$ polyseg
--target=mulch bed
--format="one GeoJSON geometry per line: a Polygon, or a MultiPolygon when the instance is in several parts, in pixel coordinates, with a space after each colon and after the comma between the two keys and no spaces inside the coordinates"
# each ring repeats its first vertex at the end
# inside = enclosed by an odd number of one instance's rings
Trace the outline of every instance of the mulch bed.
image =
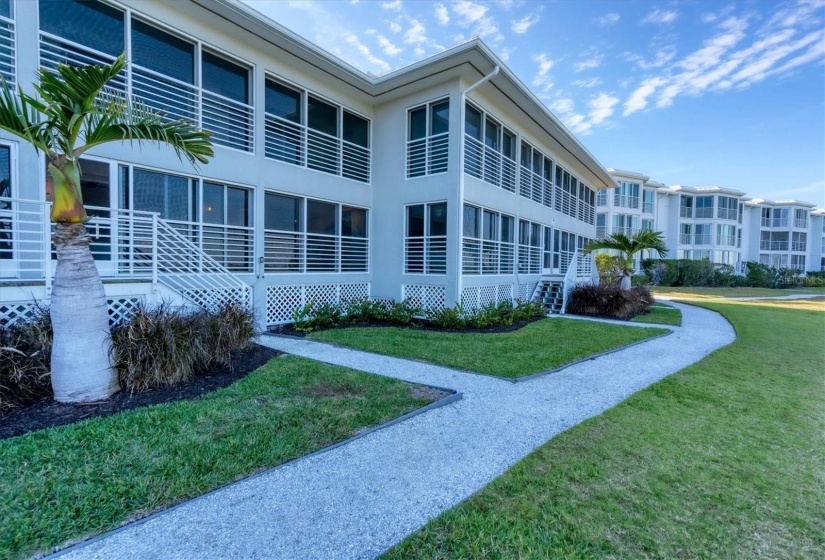
{"type": "MultiPolygon", "coordinates": [[[[429,321],[415,320],[408,325],[401,325],[376,322],[370,323],[360,323],[325,329],[317,329],[311,332],[317,332],[345,328],[363,328],[386,327],[408,328],[414,330],[423,330],[450,333],[482,334],[487,333],[504,333],[516,331],[535,321],[544,319],[547,317],[537,317],[532,319],[514,322],[513,324],[508,326],[496,325],[479,329],[469,327],[464,329],[451,329],[443,328],[432,325],[429,321]]],[[[268,332],[280,335],[298,337],[305,337],[308,333],[302,331],[296,330],[292,324],[280,325],[268,328],[268,332]]]]}
{"type": "Polygon", "coordinates": [[[234,356],[230,367],[218,366],[200,372],[189,382],[175,386],[158,388],[139,393],[130,394],[125,391],[119,392],[106,401],[98,404],[67,404],[55,402],[51,396],[39,400],[26,407],[10,413],[0,418],[0,440],[47,428],[70,424],[91,418],[108,416],[123,411],[163,403],[184,400],[194,400],[209,392],[231,385],[281,353],[277,351],[255,344],[250,349],[240,352],[234,356]]]}

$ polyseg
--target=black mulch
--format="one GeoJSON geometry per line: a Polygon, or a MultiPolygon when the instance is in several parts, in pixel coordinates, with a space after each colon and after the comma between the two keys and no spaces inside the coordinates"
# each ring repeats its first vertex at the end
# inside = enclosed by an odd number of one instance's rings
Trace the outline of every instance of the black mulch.
{"type": "MultiPolygon", "coordinates": [[[[422,330],[453,333],[489,333],[493,334],[498,333],[504,333],[516,331],[524,327],[533,322],[545,319],[546,317],[539,316],[532,319],[515,322],[510,326],[495,325],[484,328],[479,328],[451,329],[434,326],[428,321],[415,320],[408,325],[404,325],[381,323],[376,322],[372,323],[361,323],[332,328],[362,328],[385,327],[390,326],[400,328],[407,328],[415,330],[422,330]]],[[[268,332],[280,335],[299,337],[305,337],[308,333],[294,329],[293,324],[287,324],[270,327],[268,332]]],[[[331,329],[316,329],[314,332],[331,329]]]]}
{"type": "Polygon", "coordinates": [[[198,373],[190,382],[175,386],[158,388],[140,393],[130,394],[124,390],[116,394],[106,401],[98,404],[64,404],[53,401],[51,396],[39,400],[28,406],[0,418],[0,440],[51,427],[70,424],[91,418],[108,416],[118,412],[163,403],[184,400],[194,400],[205,394],[233,384],[281,353],[259,345],[253,345],[250,349],[240,352],[234,356],[230,367],[217,366],[198,373]]]}

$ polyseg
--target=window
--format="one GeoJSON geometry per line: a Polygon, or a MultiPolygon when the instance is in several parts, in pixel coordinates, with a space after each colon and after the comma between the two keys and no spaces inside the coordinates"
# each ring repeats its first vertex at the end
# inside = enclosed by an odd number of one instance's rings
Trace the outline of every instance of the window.
{"type": "Polygon", "coordinates": [[[598,193],[597,206],[601,206],[603,207],[608,205],[608,195],[609,189],[605,188],[601,188],[603,189],[599,189],[598,193]]]}
{"type": "Polygon", "coordinates": [[[653,231],[653,220],[649,219],[642,219],[641,222],[641,230],[644,231],[653,231]]]}
{"type": "MultiPolygon", "coordinates": [[[[12,205],[11,201],[0,200],[0,260],[11,259],[13,256],[13,247],[12,243],[13,237],[12,229],[16,227],[12,220],[12,205]]],[[[13,194],[11,156],[11,148],[8,146],[0,145],[0,197],[12,198],[13,194]]]]}
{"type": "Polygon", "coordinates": [[[251,221],[251,192],[247,189],[209,182],[204,182],[201,210],[201,221],[205,224],[202,229],[202,247],[205,252],[231,270],[242,271],[251,271],[253,256],[251,221]]]}
{"type": "Polygon", "coordinates": [[[738,259],[738,253],[734,251],[716,250],[714,254],[713,262],[716,263],[725,264],[733,266],[737,263],[738,259]]]}
{"type": "Polygon", "coordinates": [[[679,242],[681,244],[688,245],[693,244],[693,224],[680,223],[680,227],[679,242]]]}
{"type": "Polygon", "coordinates": [[[805,271],[806,265],[806,255],[790,255],[790,268],[801,271],[805,271]]]}
{"type": "MultiPolygon", "coordinates": [[[[132,63],[139,66],[178,80],[187,84],[195,84],[195,45],[141,21],[133,18],[131,31],[132,47],[132,63]]],[[[140,92],[140,98],[146,102],[146,92],[140,92]]]]}
{"type": "Polygon", "coordinates": [[[703,259],[710,260],[711,258],[711,250],[693,250],[693,259],[696,260],[705,260],[703,259]]]}
{"type": "Polygon", "coordinates": [[[518,266],[518,272],[528,274],[537,274],[541,273],[542,263],[542,225],[524,220],[519,220],[519,243],[518,266]]]}
{"type": "Polygon", "coordinates": [[[516,177],[515,159],[516,155],[516,135],[495,120],[489,115],[467,102],[465,106],[464,143],[464,172],[486,182],[505,189],[515,193],[516,177]]]}
{"type": "Polygon", "coordinates": [[[406,207],[405,267],[405,274],[446,274],[446,244],[447,222],[447,203],[432,203],[426,204],[411,205],[406,207]]]}
{"type": "Polygon", "coordinates": [[[141,211],[158,212],[162,219],[183,222],[196,222],[197,203],[196,181],[187,177],[172,175],[135,168],[132,173],[131,190],[132,209],[141,211]]]}
{"type": "Polygon", "coordinates": [[[266,134],[265,155],[269,158],[296,165],[303,165],[304,149],[304,138],[303,129],[296,125],[301,125],[303,121],[302,92],[269,79],[265,83],[265,109],[268,119],[266,134]]]}
{"type": "Polygon", "coordinates": [[[693,218],[693,212],[694,200],[692,196],[684,195],[680,195],[680,217],[685,218],[693,218]]]}
{"type": "Polygon", "coordinates": [[[304,267],[303,258],[304,245],[303,226],[303,203],[305,199],[267,192],[265,196],[264,220],[265,272],[302,272],[304,267]]]}
{"type": "Polygon", "coordinates": [[[253,115],[251,105],[250,69],[207,51],[201,51],[201,76],[203,92],[203,104],[202,127],[212,132],[211,140],[218,144],[245,151],[252,151],[253,115]]]}
{"type": "Polygon", "coordinates": [[[721,245],[735,247],[736,245],[736,226],[732,225],[727,225],[717,224],[717,235],[716,244],[721,245]]]}
{"type": "Polygon", "coordinates": [[[691,252],[692,251],[688,250],[679,249],[677,252],[677,258],[680,259],[691,259],[691,252]]]}
{"type": "Polygon", "coordinates": [[[621,181],[618,188],[615,189],[614,196],[614,206],[629,208],[639,209],[639,195],[640,185],[637,183],[632,183],[621,181]]]}
{"type": "Polygon", "coordinates": [[[494,211],[465,204],[464,209],[463,240],[462,244],[463,252],[462,273],[468,275],[484,275],[509,274],[513,272],[514,250],[514,218],[494,211]]]}
{"type": "Polygon", "coordinates": [[[576,249],[576,238],[575,234],[556,229],[553,238],[553,268],[558,269],[560,273],[565,273],[571,262],[576,249]]]}
{"type": "Polygon", "coordinates": [[[807,233],[803,232],[793,232],[792,235],[791,251],[805,252],[807,249],[807,233]]]}
{"type": "Polygon", "coordinates": [[[448,158],[449,104],[449,100],[441,100],[409,110],[408,115],[407,170],[407,178],[418,177],[447,171],[448,158]]]}
{"type": "Polygon", "coordinates": [[[307,135],[307,167],[313,169],[332,174],[338,174],[339,160],[339,155],[334,142],[326,137],[337,138],[339,133],[338,128],[338,108],[312,96],[308,96],[307,105],[307,124],[310,130],[307,135]]]}
{"type": "Polygon", "coordinates": [[[796,228],[807,229],[808,211],[803,209],[794,209],[794,227],[796,228]]]}
{"type": "Polygon", "coordinates": [[[612,226],[612,233],[615,234],[620,233],[629,236],[633,235],[639,231],[639,216],[617,214],[613,215],[612,226]]]}
{"type": "Polygon", "coordinates": [[[643,213],[652,214],[654,213],[654,207],[655,191],[648,189],[643,189],[643,213]]]}
{"type": "MultiPolygon", "coordinates": [[[[115,57],[125,51],[125,37],[124,12],[103,3],[72,0],[59,2],[46,0],[40,0],[39,6],[40,30],[110,56],[115,57]]],[[[69,62],[65,59],[60,62],[69,62]]]]}
{"type": "Polygon", "coordinates": [[[598,213],[596,216],[596,237],[600,239],[606,237],[606,214],[602,213],[598,213]]]}
{"type": "Polygon", "coordinates": [[[736,220],[738,216],[738,199],[732,197],[718,196],[718,202],[717,217],[721,219],[732,220],[736,220]]]}
{"type": "Polygon", "coordinates": [[[712,243],[711,237],[712,233],[711,228],[712,224],[696,224],[695,226],[694,245],[708,245],[712,243]]]}
{"type": "Polygon", "coordinates": [[[700,196],[695,198],[696,205],[695,218],[713,218],[713,196],[700,196]]]}

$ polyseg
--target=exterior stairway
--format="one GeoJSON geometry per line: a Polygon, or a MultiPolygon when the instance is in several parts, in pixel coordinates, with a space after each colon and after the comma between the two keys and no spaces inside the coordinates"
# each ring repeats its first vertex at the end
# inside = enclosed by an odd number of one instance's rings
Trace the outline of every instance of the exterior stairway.
{"type": "Polygon", "coordinates": [[[537,286],[534,298],[541,301],[548,315],[562,313],[564,292],[563,288],[565,283],[562,280],[542,279],[537,286]]]}

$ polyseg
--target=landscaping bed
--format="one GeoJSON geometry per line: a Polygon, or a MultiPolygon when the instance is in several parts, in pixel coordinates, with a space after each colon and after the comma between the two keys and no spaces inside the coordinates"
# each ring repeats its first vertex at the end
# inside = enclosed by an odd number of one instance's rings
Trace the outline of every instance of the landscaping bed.
{"type": "Polygon", "coordinates": [[[43,397],[27,406],[0,417],[0,440],[51,427],[70,424],[92,418],[108,416],[122,411],[174,401],[196,399],[207,393],[231,385],[281,353],[259,345],[254,345],[246,350],[234,354],[229,366],[215,365],[208,369],[201,371],[189,382],[171,386],[157,387],[143,392],[135,393],[124,391],[117,393],[104,402],[78,404],[58,403],[50,396],[43,397]]]}
{"type": "MultiPolygon", "coordinates": [[[[476,328],[468,326],[463,328],[451,328],[435,325],[431,321],[423,319],[412,319],[407,325],[395,325],[394,328],[449,333],[505,333],[517,331],[534,322],[542,320],[544,317],[537,316],[530,319],[517,321],[509,325],[503,325],[499,324],[476,328]]],[[[343,328],[338,326],[322,328],[309,332],[296,328],[293,323],[268,328],[270,333],[285,336],[306,337],[314,333],[343,328]]],[[[373,321],[348,324],[345,328],[349,329],[372,328],[385,328],[389,326],[384,322],[373,321]]]]}

